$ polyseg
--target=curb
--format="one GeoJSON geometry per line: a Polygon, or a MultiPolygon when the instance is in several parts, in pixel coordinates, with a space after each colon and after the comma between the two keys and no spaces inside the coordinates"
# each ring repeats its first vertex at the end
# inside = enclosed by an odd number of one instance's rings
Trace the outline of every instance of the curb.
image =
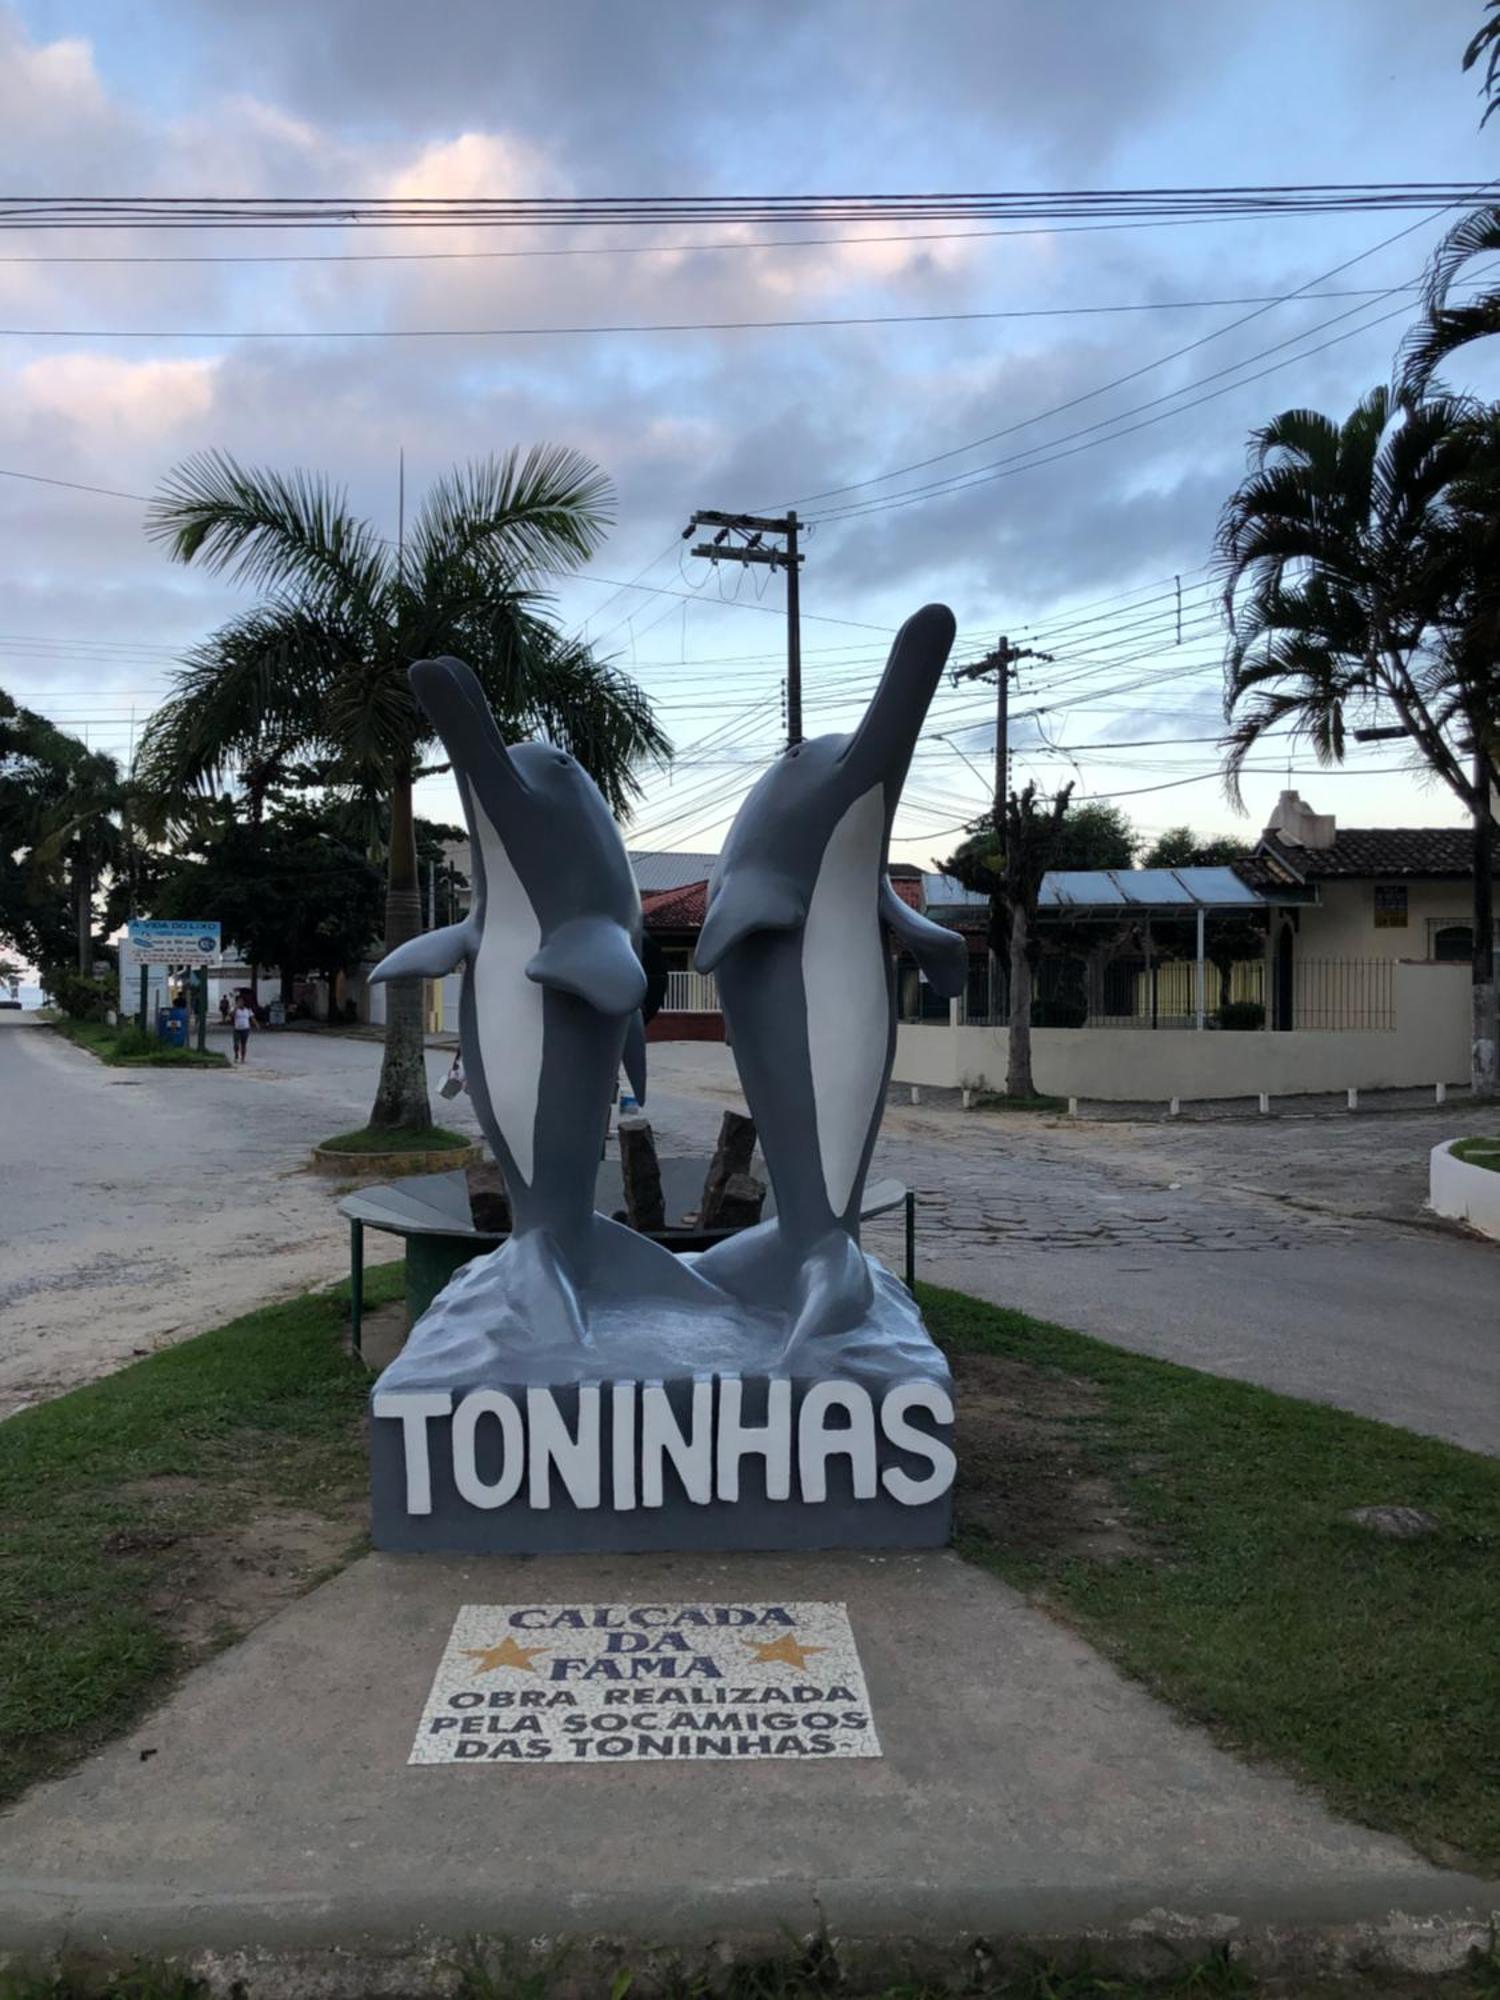
{"type": "Polygon", "coordinates": [[[311,1154],[311,1165],[315,1172],[359,1180],[392,1176],[403,1177],[462,1169],[479,1164],[483,1158],[483,1148],[479,1143],[427,1151],[402,1151],[385,1153],[353,1152],[315,1147],[311,1154]]]}
{"type": "Polygon", "coordinates": [[[122,1973],[148,1963],[198,1981],[217,2000],[393,2000],[517,1989],[523,1980],[557,1999],[609,1992],[625,1974],[641,1993],[723,1991],[735,1969],[778,1964],[789,1975],[811,1972],[858,1992],[905,1980],[967,1989],[975,1979],[1036,1966],[1151,1979],[1215,1962],[1242,1966],[1259,1978],[1439,1977],[1461,1971],[1495,1946],[1497,1915],[1478,1908],[1430,1914],[1392,1908],[1371,1919],[1324,1922],[1289,1912],[1285,1920],[1155,1905],[1105,1892],[1092,1898],[1099,1921],[1069,1919],[1062,1906],[1081,1899],[1037,1889],[936,1895],[929,1910],[903,1924],[892,1896],[878,1913],[867,1896],[830,1883],[787,1895],[784,1885],[737,1884],[722,1892],[716,1925],[681,1912],[664,1922],[590,1922],[587,1906],[572,1913],[581,1927],[570,1936],[556,1927],[558,1908],[497,1910],[506,1927],[467,1928],[434,1897],[432,1926],[418,1920],[400,1932],[361,1924],[352,1908],[347,1932],[331,1908],[310,1923],[267,1924],[252,1895],[236,1914],[186,1898],[134,1909],[71,1909],[71,1922],[8,1926],[13,1948],[0,1952],[0,1971],[122,1973]],[[37,1942],[31,1954],[14,1948],[30,1927],[37,1942]],[[88,1945],[57,1943],[59,1927],[88,1945]]]}

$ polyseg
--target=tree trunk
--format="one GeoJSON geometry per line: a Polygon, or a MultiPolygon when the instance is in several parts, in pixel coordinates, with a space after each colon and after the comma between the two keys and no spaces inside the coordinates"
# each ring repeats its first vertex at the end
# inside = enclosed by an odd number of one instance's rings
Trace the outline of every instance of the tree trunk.
{"type": "Polygon", "coordinates": [[[1476,1095],[1493,1096],[1497,1088],[1497,1041],[1500,1037],[1500,1026],[1497,1022],[1497,991],[1495,975],[1495,938],[1493,896],[1493,875],[1495,852],[1495,825],[1490,809],[1488,770],[1480,762],[1474,796],[1472,1018],[1471,1086],[1476,1095]]]}
{"type": "Polygon", "coordinates": [[[1028,950],[1028,922],[1026,910],[1018,903],[1012,908],[1009,959],[1010,1008],[1007,1094],[1014,1098],[1029,1098],[1035,1095],[1032,1076],[1031,1043],[1032,970],[1028,950]]]}
{"type": "MultiPolygon", "coordinates": [[[[432,1123],[426,1077],[422,977],[414,976],[390,981],[387,986],[385,1042],[379,1086],[369,1122],[372,1128],[424,1128],[432,1123]]],[[[422,932],[422,914],[415,840],[411,773],[398,774],[392,792],[385,935],[386,953],[422,932]]]]}
{"type": "Polygon", "coordinates": [[[81,845],[74,864],[74,883],[78,969],[79,975],[86,978],[92,975],[92,880],[87,849],[81,845]]]}

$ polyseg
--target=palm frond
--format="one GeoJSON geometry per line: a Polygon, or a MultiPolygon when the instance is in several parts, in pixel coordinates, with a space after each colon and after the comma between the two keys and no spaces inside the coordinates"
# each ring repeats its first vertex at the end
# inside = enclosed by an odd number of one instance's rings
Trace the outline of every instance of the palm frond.
{"type": "Polygon", "coordinates": [[[522,454],[515,450],[456,467],[429,491],[418,514],[408,550],[408,581],[430,601],[449,593],[454,579],[472,571],[522,587],[544,574],[574,570],[594,555],[615,515],[613,484],[590,459],[569,447],[538,444],[522,454]]]}
{"type": "Polygon", "coordinates": [[[147,511],[146,532],[152,539],[165,543],[174,559],[186,563],[202,558],[207,567],[248,585],[276,592],[310,593],[318,602],[342,598],[350,607],[373,603],[387,583],[388,564],[382,543],[369,524],[350,514],[345,494],[318,475],[299,470],[288,473],[241,466],[228,452],[206,451],[191,456],[171,472],[147,511]]]}

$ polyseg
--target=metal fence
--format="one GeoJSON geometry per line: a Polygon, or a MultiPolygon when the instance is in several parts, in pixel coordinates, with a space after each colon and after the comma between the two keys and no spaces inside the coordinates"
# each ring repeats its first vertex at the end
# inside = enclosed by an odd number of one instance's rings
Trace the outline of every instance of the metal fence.
{"type": "MultiPolygon", "coordinates": [[[[1207,1027],[1296,1029],[1313,1031],[1394,1030],[1394,960],[1294,959],[1285,965],[1257,958],[1219,966],[1207,960],[1203,968],[1203,1008],[1207,1027]]],[[[1033,1026],[1192,1029],[1197,1023],[1197,966],[1194,960],[1159,960],[1150,964],[1141,955],[1122,955],[1108,959],[1044,958],[1038,967],[1033,1004],[1033,1026]]],[[[980,959],[971,961],[967,990],[958,1007],[960,1021],[973,1025],[1009,1025],[1008,967],[980,959]]],[[[910,981],[901,990],[901,1018],[906,1021],[948,1021],[949,1009],[927,986],[910,981]]]]}
{"type": "Polygon", "coordinates": [[[688,970],[670,970],[667,975],[667,989],[661,1011],[672,1012],[716,1014],[722,1012],[714,975],[688,970]]]}

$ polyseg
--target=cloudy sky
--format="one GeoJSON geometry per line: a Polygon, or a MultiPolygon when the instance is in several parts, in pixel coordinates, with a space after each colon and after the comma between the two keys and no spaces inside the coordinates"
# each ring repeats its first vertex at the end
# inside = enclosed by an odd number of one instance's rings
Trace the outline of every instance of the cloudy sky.
{"type": "MultiPolygon", "coordinates": [[[[954,606],[966,657],[1006,632],[1055,656],[1028,665],[1013,700],[1016,774],[1117,798],[1139,827],[1255,831],[1289,780],[1346,824],[1447,823],[1455,807],[1378,747],[1335,776],[1284,744],[1258,758],[1237,820],[1215,777],[1222,639],[1206,574],[1214,521],[1255,423],[1294,403],[1341,412],[1389,367],[1438,218],[1388,213],[1102,230],[923,224],[767,229],[0,235],[0,466],[113,494],[0,478],[0,686],[119,754],[170,683],[173,659],[242,601],[145,542],[139,502],[186,453],[217,446],[256,463],[324,469],[390,534],[404,448],[409,498],[452,461],[542,439],[576,445],[614,478],[619,522],[596,566],[558,590],[557,616],[641,678],[680,751],[672,776],[653,780],[630,835],[638,845],[711,848],[777,734],[784,633],[780,580],[693,561],[679,535],[692,508],[799,508],[811,521],[803,586],[807,733],[850,726],[900,618],[934,597],[954,606]],[[731,331],[507,334],[499,330],[832,317],[888,323],[731,331]]],[[[255,0],[0,0],[0,121],[7,193],[374,196],[856,193],[1486,178],[1500,173],[1500,121],[1481,136],[1474,85],[1458,67],[1480,0],[925,0],[819,0],[799,10],[500,0],[255,0]]],[[[927,863],[982,801],[991,748],[990,697],[970,684],[939,697],[898,824],[898,853],[927,863]]],[[[1500,389],[1500,370],[1483,354],[1464,364],[1473,386],[1500,389]]],[[[447,781],[432,780],[425,809],[453,814],[447,781]]]]}

